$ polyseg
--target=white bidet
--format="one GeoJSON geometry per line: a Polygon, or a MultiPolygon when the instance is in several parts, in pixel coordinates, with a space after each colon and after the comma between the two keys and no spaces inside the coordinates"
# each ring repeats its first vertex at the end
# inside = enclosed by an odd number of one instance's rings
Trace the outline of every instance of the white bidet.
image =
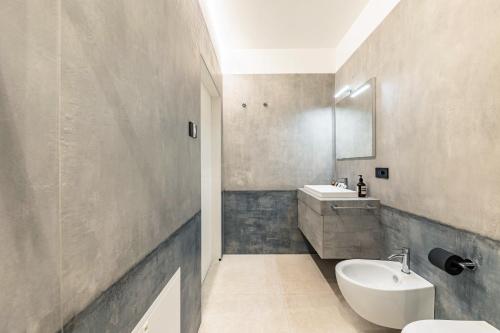
{"type": "Polygon", "coordinates": [[[434,306],[435,290],[432,284],[412,271],[408,274],[401,272],[401,264],[389,261],[353,259],[340,262],[336,267],[336,276],[339,287],[348,304],[363,318],[378,325],[397,329],[401,329],[409,323],[419,320],[434,318],[434,306]]]}

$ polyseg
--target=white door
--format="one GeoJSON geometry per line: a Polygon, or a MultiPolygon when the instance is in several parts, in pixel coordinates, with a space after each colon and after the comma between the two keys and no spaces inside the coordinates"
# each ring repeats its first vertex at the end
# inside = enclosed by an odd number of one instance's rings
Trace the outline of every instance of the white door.
{"type": "Polygon", "coordinates": [[[221,97],[217,88],[203,60],[202,59],[200,102],[201,101],[200,131],[201,147],[201,207],[202,211],[201,216],[201,280],[204,280],[213,261],[221,258],[222,247],[221,243],[222,237],[222,179],[221,175],[222,163],[222,106],[221,97]]]}
{"type": "Polygon", "coordinates": [[[222,113],[220,99],[212,96],[211,132],[212,136],[211,143],[212,166],[211,170],[212,174],[211,183],[211,203],[212,207],[211,211],[212,215],[212,222],[211,226],[212,236],[212,260],[217,260],[221,258],[222,224],[222,113]]]}
{"type": "Polygon", "coordinates": [[[202,83],[201,88],[201,113],[200,128],[201,150],[201,264],[202,282],[205,278],[212,261],[212,215],[212,150],[212,118],[211,114],[212,108],[211,97],[206,87],[202,83]]]}

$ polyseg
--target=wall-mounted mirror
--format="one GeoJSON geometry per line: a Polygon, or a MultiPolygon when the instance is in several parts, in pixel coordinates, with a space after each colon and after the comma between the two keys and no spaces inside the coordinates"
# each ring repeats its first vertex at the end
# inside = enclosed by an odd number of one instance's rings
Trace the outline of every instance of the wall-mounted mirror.
{"type": "Polygon", "coordinates": [[[348,89],[341,89],[344,91],[343,96],[336,96],[335,111],[335,117],[336,157],[339,160],[346,159],[367,158],[371,158],[375,157],[375,96],[376,86],[375,78],[372,78],[357,88],[352,90],[348,89]]]}

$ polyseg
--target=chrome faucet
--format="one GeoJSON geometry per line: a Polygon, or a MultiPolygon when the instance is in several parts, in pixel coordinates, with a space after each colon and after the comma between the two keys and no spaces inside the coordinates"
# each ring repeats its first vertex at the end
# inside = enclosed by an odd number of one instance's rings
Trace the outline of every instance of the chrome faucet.
{"type": "Polygon", "coordinates": [[[342,178],[338,178],[333,182],[336,183],[342,183],[346,185],[347,188],[348,186],[348,178],[346,177],[342,178]]]}
{"type": "Polygon", "coordinates": [[[410,249],[408,248],[401,248],[401,253],[395,254],[393,254],[388,257],[388,260],[400,259],[401,258],[402,267],[401,271],[406,274],[410,274],[410,249]]]}

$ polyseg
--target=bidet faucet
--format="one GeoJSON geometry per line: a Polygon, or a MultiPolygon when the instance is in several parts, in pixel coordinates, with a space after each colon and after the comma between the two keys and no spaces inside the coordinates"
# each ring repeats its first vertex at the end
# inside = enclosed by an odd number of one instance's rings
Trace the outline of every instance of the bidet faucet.
{"type": "Polygon", "coordinates": [[[393,254],[388,257],[388,260],[399,259],[401,258],[402,267],[401,271],[406,274],[410,274],[410,249],[408,248],[401,248],[401,253],[395,254],[393,254]]]}

